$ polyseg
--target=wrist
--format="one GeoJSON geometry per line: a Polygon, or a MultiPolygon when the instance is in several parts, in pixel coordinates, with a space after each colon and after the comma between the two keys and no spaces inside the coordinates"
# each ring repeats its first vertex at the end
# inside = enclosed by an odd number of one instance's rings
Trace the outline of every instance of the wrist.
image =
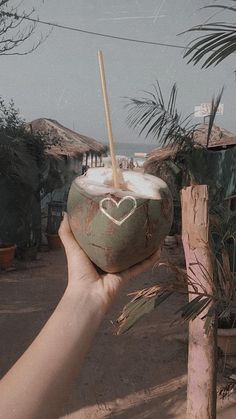
{"type": "Polygon", "coordinates": [[[69,282],[62,299],[68,304],[75,313],[81,314],[82,310],[88,313],[88,311],[91,315],[95,315],[97,319],[102,319],[105,313],[107,308],[105,303],[101,296],[92,289],[91,290],[90,284],[86,284],[83,286],[69,282]]]}

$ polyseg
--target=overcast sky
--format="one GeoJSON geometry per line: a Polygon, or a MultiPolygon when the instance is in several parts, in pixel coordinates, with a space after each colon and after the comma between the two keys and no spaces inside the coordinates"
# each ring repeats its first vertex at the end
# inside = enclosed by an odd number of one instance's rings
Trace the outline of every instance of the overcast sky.
{"type": "MultiPolygon", "coordinates": [[[[216,118],[218,124],[236,133],[235,110],[236,101],[235,60],[231,57],[215,68],[205,70],[187,64],[183,57],[183,49],[135,43],[95,36],[55,28],[46,41],[32,54],[24,56],[0,56],[0,95],[6,99],[13,98],[22,115],[29,121],[33,119],[43,117],[52,118],[81,133],[106,142],[107,138],[97,59],[97,49],[103,49],[114,135],[117,142],[135,142],[150,141],[138,137],[138,133],[127,127],[125,120],[127,111],[124,107],[126,96],[133,97],[142,96],[142,90],[152,90],[152,85],[158,78],[164,94],[167,98],[174,81],[178,86],[178,107],[185,115],[193,112],[195,105],[211,101],[213,94],[217,94],[224,84],[225,90],[222,102],[224,106],[224,115],[216,118]]],[[[203,6],[215,2],[210,0],[49,0],[25,0],[24,5],[25,9],[35,6],[39,19],[83,29],[120,36],[179,45],[187,45],[187,37],[176,35],[195,24],[202,23],[214,13],[212,10],[199,10],[203,6]]],[[[229,16],[225,13],[217,16],[212,20],[227,20],[229,16]]],[[[48,28],[39,24],[37,32],[47,34],[48,28]]],[[[225,4],[229,2],[218,1],[225,4]]]]}

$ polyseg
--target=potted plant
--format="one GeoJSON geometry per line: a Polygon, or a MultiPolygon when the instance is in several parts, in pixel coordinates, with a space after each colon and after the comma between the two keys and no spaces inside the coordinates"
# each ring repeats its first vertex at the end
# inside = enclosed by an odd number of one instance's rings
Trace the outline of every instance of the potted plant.
{"type": "Polygon", "coordinates": [[[49,249],[54,250],[60,249],[62,246],[61,240],[59,236],[58,232],[62,218],[65,205],[63,202],[59,201],[51,201],[48,205],[48,219],[46,233],[49,249]]]}
{"type": "MultiPolygon", "coordinates": [[[[214,301],[214,307],[217,313],[220,326],[228,320],[228,324],[233,330],[236,297],[235,290],[235,277],[229,262],[230,250],[228,244],[236,230],[236,216],[227,212],[225,208],[221,208],[222,203],[226,197],[230,184],[232,188],[234,177],[230,178],[234,168],[228,167],[223,179],[213,177],[219,161],[219,157],[208,150],[214,120],[222,95],[222,91],[212,103],[205,146],[200,145],[195,143],[195,135],[198,128],[198,124],[192,124],[190,116],[185,118],[177,111],[176,106],[177,88],[174,84],[166,106],[158,81],[153,94],[151,92],[147,98],[131,99],[128,104],[130,111],[128,118],[129,125],[138,128],[141,133],[151,134],[158,139],[160,145],[170,149],[162,149],[166,154],[168,150],[173,150],[174,160],[165,160],[172,167],[174,162],[181,170],[181,175],[179,183],[179,189],[185,186],[205,183],[209,184],[210,212],[214,213],[211,218],[212,246],[215,270],[214,274],[215,280],[214,295],[210,296],[202,289],[202,296],[198,296],[181,309],[183,319],[189,320],[196,317],[210,300],[214,301]]],[[[144,313],[156,307],[174,292],[179,292],[187,294],[187,284],[192,278],[188,278],[185,271],[166,261],[166,266],[176,273],[175,280],[163,285],[158,284],[156,288],[142,290],[135,295],[132,303],[127,306],[119,319],[120,331],[126,330],[128,324],[128,328],[144,313]],[[140,305],[136,302],[140,298],[140,305]]],[[[206,329],[210,325],[214,315],[213,310],[206,318],[206,329]]],[[[231,149],[228,160],[229,164],[234,165],[231,149]]]]}
{"type": "Polygon", "coordinates": [[[11,267],[12,266],[15,254],[16,245],[7,243],[3,244],[0,244],[0,270],[3,269],[5,270],[11,267]]]}
{"type": "Polygon", "coordinates": [[[235,267],[236,259],[235,246],[232,247],[231,242],[235,244],[236,228],[236,214],[232,213],[226,206],[219,206],[211,218],[211,226],[213,247],[215,255],[216,261],[215,267],[216,271],[216,282],[218,302],[217,312],[218,314],[218,345],[225,355],[229,355],[236,354],[236,278],[235,267]]]}

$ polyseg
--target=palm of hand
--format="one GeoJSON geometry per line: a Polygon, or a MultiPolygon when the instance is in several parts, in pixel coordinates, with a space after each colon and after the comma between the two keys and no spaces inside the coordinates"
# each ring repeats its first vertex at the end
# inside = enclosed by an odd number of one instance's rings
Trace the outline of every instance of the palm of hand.
{"type": "Polygon", "coordinates": [[[68,269],[69,285],[85,291],[85,290],[97,295],[103,302],[105,310],[109,306],[122,286],[130,279],[153,267],[159,258],[159,251],[155,253],[151,257],[124,271],[116,274],[99,274],[94,265],[76,241],[71,231],[68,220],[67,214],[66,213],[60,227],[59,233],[65,249],[68,263],[68,269]]]}

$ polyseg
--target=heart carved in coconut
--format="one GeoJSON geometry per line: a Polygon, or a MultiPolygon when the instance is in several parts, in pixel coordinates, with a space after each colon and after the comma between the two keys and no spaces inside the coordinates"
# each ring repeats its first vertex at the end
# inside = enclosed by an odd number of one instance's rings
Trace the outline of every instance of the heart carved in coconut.
{"type": "Polygon", "coordinates": [[[107,217],[114,223],[119,226],[123,224],[135,211],[137,207],[137,203],[136,199],[132,196],[127,196],[123,198],[118,202],[117,202],[112,198],[110,197],[104,198],[99,202],[100,209],[106,217],[107,217]],[[114,218],[109,212],[109,211],[106,207],[107,203],[111,204],[116,208],[120,208],[124,202],[128,202],[126,201],[130,201],[132,202],[132,206],[129,212],[125,214],[122,218],[118,219],[114,218]]]}
{"type": "Polygon", "coordinates": [[[124,171],[123,176],[127,190],[114,189],[112,185],[112,170],[105,168],[94,168],[88,170],[87,175],[76,178],[72,184],[68,198],[67,208],[71,229],[76,239],[92,261],[105,272],[119,272],[147,258],[157,250],[172,226],[173,210],[172,198],[168,188],[164,181],[153,176],[133,171],[124,171]]]}

